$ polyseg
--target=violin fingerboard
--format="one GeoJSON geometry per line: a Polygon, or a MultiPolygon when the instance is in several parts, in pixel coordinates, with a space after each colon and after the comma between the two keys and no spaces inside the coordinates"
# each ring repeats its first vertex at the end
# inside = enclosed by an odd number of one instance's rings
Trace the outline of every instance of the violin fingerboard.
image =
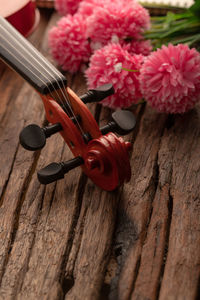
{"type": "Polygon", "coordinates": [[[55,90],[63,88],[67,85],[67,81],[65,77],[32,45],[11,25],[2,17],[0,15],[0,58],[5,62],[18,73],[28,82],[40,93],[44,95],[49,93],[55,90]]]}

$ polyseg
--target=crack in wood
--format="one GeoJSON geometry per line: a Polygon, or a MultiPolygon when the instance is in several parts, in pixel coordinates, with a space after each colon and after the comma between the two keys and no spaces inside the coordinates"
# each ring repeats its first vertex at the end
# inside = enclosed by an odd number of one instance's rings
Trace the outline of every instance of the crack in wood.
{"type": "Polygon", "coordinates": [[[120,210],[118,210],[118,215],[116,221],[116,226],[114,235],[113,248],[113,252],[115,259],[117,262],[117,269],[115,275],[111,280],[110,284],[110,288],[109,299],[118,299],[117,287],[120,274],[128,254],[128,251],[138,238],[137,228],[135,226],[125,213],[127,212],[120,210]]]}
{"type": "Polygon", "coordinates": [[[63,292],[62,299],[58,299],[60,300],[64,300],[66,295],[67,295],[67,293],[71,290],[75,283],[74,277],[72,276],[73,277],[69,278],[64,277],[62,280],[62,290],[63,292]]]}
{"type": "MultiPolygon", "coordinates": [[[[128,298],[129,299],[131,299],[132,294],[135,288],[136,281],[138,276],[141,262],[141,254],[140,254],[137,260],[134,272],[134,276],[132,284],[132,291],[131,289],[130,294],[128,298]]],[[[142,254],[142,251],[141,252],[142,254]]]]}
{"type": "Polygon", "coordinates": [[[102,285],[100,293],[99,300],[109,300],[110,290],[110,284],[104,282],[102,285]]]}
{"type": "MultiPolygon", "coordinates": [[[[29,184],[31,180],[33,174],[36,168],[36,167],[40,154],[39,150],[38,152],[34,153],[34,160],[29,172],[24,180],[23,186],[20,194],[17,200],[18,202],[17,208],[15,212],[15,214],[12,225],[12,230],[10,235],[10,239],[7,248],[7,256],[6,256],[3,264],[2,271],[0,277],[0,286],[1,284],[2,278],[3,278],[6,267],[9,261],[10,254],[13,246],[18,228],[19,224],[19,217],[21,209],[22,206],[28,190],[29,184]]],[[[19,146],[19,144],[17,149],[18,151],[19,146]]],[[[17,150],[16,153],[17,155],[17,150]]]]}
{"type": "Polygon", "coordinates": [[[155,162],[153,175],[147,189],[144,191],[144,195],[148,190],[148,189],[152,188],[153,185],[153,190],[151,196],[152,194],[150,201],[151,205],[149,215],[149,219],[147,220],[146,229],[143,240],[142,244],[144,245],[145,242],[147,237],[148,229],[149,226],[151,221],[153,210],[153,204],[156,194],[159,183],[159,171],[158,158],[158,154],[155,161],[155,162]]]}
{"type": "Polygon", "coordinates": [[[195,300],[199,300],[200,298],[200,275],[199,278],[196,291],[195,300]]]}
{"type": "MultiPolygon", "coordinates": [[[[65,268],[67,269],[66,271],[66,275],[64,275],[68,278],[73,278],[73,274],[76,260],[77,258],[81,243],[83,235],[84,226],[87,212],[87,207],[84,211],[83,215],[81,216],[79,228],[79,234],[78,245],[76,244],[77,245],[76,252],[73,258],[73,266],[71,262],[71,264],[69,269],[68,271],[67,264],[66,264],[65,268]]],[[[75,232],[77,225],[78,222],[80,217],[81,205],[80,208],[79,215],[77,215],[77,221],[74,232],[75,232]]],[[[72,243],[73,245],[73,240],[72,243]]],[[[72,244],[71,247],[72,249],[72,244]]]]}
{"type": "MultiPolygon", "coordinates": [[[[20,273],[20,277],[19,275],[20,280],[17,281],[17,286],[16,284],[15,291],[17,295],[21,290],[23,283],[25,277],[27,272],[29,263],[32,253],[34,247],[36,234],[36,230],[33,231],[33,236],[32,241],[30,245],[30,250],[26,259],[26,261],[23,266],[23,268],[20,273]]],[[[39,211],[41,211],[42,207],[43,199],[44,201],[45,192],[46,188],[44,187],[41,199],[41,202],[39,211]]],[[[37,228],[37,224],[40,217],[40,214],[38,214],[35,224],[35,229],[37,228]]],[[[13,299],[15,298],[14,296],[13,299]]],[[[30,203],[31,205],[31,202],[30,203]]]]}
{"type": "Polygon", "coordinates": [[[3,203],[6,191],[10,177],[12,173],[15,161],[19,147],[19,145],[18,143],[16,150],[14,154],[13,159],[8,176],[5,182],[3,188],[2,186],[2,191],[0,197],[0,208],[3,203]]]}
{"type": "Polygon", "coordinates": [[[167,229],[165,243],[163,259],[163,263],[161,267],[160,274],[160,278],[159,285],[157,291],[156,299],[158,300],[160,296],[160,291],[162,283],[162,281],[165,269],[166,262],[168,254],[168,249],[170,233],[171,224],[173,209],[173,198],[169,189],[169,195],[168,208],[169,214],[168,212],[167,229]]]}
{"type": "Polygon", "coordinates": [[[2,62],[0,58],[0,77],[2,78],[3,75],[5,71],[6,67],[5,63],[3,61],[2,62]]]}
{"type": "Polygon", "coordinates": [[[80,178],[78,185],[77,194],[76,196],[78,205],[77,205],[72,224],[69,234],[70,237],[68,243],[66,247],[65,253],[63,257],[63,261],[61,265],[60,272],[60,277],[59,281],[60,281],[63,293],[63,299],[65,298],[66,294],[70,291],[73,286],[75,282],[75,280],[72,274],[69,275],[71,276],[66,276],[65,269],[66,271],[67,259],[69,258],[70,252],[72,248],[73,242],[75,236],[75,232],[78,221],[80,214],[82,203],[82,201],[87,181],[87,177],[82,173],[82,175],[80,178]]]}
{"type": "MultiPolygon", "coordinates": [[[[144,103],[142,104],[134,110],[133,109],[133,113],[137,114],[136,115],[136,125],[132,133],[131,143],[134,145],[134,141],[135,141],[139,132],[140,126],[141,121],[145,111],[146,103],[144,103]]],[[[132,150],[133,152],[133,149],[132,150]]]]}
{"type": "Polygon", "coordinates": [[[165,126],[167,130],[168,128],[168,130],[172,128],[175,122],[175,115],[171,114],[169,114],[167,119],[166,121],[166,125],[165,126]]]}
{"type": "MultiPolygon", "coordinates": [[[[158,157],[158,153],[155,160],[153,176],[152,175],[151,180],[149,184],[148,189],[153,186],[153,190],[152,192],[148,194],[151,195],[151,199],[150,200],[151,206],[149,210],[149,216],[147,220],[147,225],[146,223],[144,234],[143,232],[143,237],[141,240],[141,252],[137,260],[135,269],[134,276],[132,284],[132,287],[130,291],[129,299],[131,299],[131,297],[134,292],[136,281],[139,274],[143,247],[147,238],[148,230],[149,226],[151,222],[153,211],[153,203],[155,199],[156,194],[159,182],[159,172],[158,157]]],[[[160,145],[161,140],[163,133],[162,131],[159,144],[160,145]]],[[[145,193],[148,191],[146,190],[143,192],[145,193]]],[[[158,149],[161,147],[159,145],[159,148],[158,149]]],[[[164,127],[163,130],[164,132],[164,127]]]]}
{"type": "Polygon", "coordinates": [[[3,73],[1,77],[0,88],[1,105],[0,110],[0,126],[7,126],[7,121],[6,119],[10,117],[10,114],[12,110],[16,99],[19,95],[22,89],[22,88],[25,84],[20,76],[17,74],[12,70],[6,67],[6,65],[3,73]],[[4,123],[5,125],[2,124],[4,123]]]}

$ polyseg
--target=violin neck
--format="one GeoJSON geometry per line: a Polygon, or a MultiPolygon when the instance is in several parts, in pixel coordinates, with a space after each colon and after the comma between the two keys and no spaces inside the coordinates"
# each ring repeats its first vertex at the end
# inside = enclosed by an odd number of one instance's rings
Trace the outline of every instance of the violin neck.
{"type": "Polygon", "coordinates": [[[51,93],[53,91],[65,88],[67,84],[67,81],[65,77],[39,52],[15,29],[2,17],[0,15],[0,58],[5,62],[24,78],[28,82],[40,93],[44,95],[51,93]]]}

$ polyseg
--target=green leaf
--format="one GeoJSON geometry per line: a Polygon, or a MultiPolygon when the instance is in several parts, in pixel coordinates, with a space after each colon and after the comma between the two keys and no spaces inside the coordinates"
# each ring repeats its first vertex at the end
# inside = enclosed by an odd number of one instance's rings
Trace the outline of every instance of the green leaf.
{"type": "Polygon", "coordinates": [[[196,0],[195,2],[189,9],[193,14],[199,18],[200,18],[200,0],[196,0]]]}

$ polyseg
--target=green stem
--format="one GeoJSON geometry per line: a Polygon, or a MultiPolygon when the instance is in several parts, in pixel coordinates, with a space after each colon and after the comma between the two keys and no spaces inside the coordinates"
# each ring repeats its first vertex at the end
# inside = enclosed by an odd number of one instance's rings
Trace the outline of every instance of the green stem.
{"type": "Polygon", "coordinates": [[[123,70],[130,72],[139,72],[139,70],[133,70],[122,67],[122,71],[123,70]]]}

